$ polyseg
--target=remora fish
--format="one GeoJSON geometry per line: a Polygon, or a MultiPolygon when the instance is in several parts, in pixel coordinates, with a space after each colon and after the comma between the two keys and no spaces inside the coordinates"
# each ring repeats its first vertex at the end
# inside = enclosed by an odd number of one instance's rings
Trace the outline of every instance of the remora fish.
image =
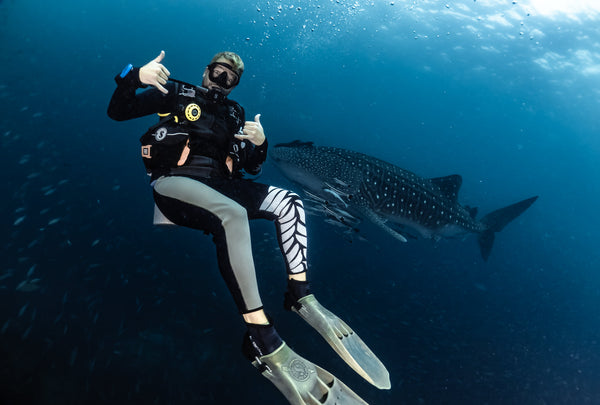
{"type": "Polygon", "coordinates": [[[538,197],[532,197],[492,212],[477,220],[477,209],[460,205],[457,200],[458,192],[462,182],[461,175],[455,175],[428,179],[386,162],[367,155],[339,148],[314,146],[312,142],[292,141],[294,142],[275,145],[270,154],[276,165],[286,177],[302,186],[311,200],[321,204],[321,209],[331,217],[345,224],[352,224],[356,216],[364,216],[401,241],[406,242],[404,235],[427,238],[455,237],[469,233],[477,233],[482,257],[487,261],[494,241],[494,233],[501,231],[505,226],[529,208],[538,197]]]}

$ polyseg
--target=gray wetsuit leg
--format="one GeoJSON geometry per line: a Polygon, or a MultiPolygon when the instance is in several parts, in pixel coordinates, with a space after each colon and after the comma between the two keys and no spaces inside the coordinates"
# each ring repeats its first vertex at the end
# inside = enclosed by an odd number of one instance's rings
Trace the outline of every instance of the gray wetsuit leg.
{"type": "Polygon", "coordinates": [[[259,295],[250,240],[251,241],[247,212],[241,205],[205,184],[199,181],[185,177],[170,176],[159,178],[154,185],[154,195],[157,206],[166,217],[175,224],[209,232],[214,236],[213,240],[216,244],[220,270],[241,313],[246,313],[262,308],[262,303],[259,295]]]}

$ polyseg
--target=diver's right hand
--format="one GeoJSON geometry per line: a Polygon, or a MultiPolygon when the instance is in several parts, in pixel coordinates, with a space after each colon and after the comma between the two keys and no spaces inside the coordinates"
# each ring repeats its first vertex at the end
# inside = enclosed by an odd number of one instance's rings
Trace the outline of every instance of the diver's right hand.
{"type": "Polygon", "coordinates": [[[144,84],[151,85],[155,87],[164,94],[168,94],[168,90],[164,86],[167,82],[170,73],[166,67],[160,63],[165,56],[165,52],[161,51],[157,57],[139,69],[139,79],[144,84]]]}

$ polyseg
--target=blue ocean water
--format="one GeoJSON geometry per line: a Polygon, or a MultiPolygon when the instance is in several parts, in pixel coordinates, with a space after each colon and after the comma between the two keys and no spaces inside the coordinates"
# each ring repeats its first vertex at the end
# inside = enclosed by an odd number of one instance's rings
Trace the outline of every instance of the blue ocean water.
{"type": "MultiPolygon", "coordinates": [[[[0,402],[14,404],[145,403],[162,404],[217,403],[284,404],[283,396],[246,361],[239,349],[244,328],[218,271],[211,238],[191,230],[152,227],[152,194],[140,159],[138,139],[155,117],[116,124],[105,115],[114,86],[113,78],[127,62],[140,66],[166,50],[165,64],[177,79],[199,83],[204,65],[219,50],[239,52],[246,64],[245,77],[231,96],[244,106],[249,117],[259,113],[271,145],[297,139],[364,152],[427,177],[461,173],[464,183],[458,200],[485,213],[536,194],[541,198],[498,236],[488,263],[481,259],[474,236],[459,240],[397,242],[379,230],[367,228],[367,242],[351,241],[317,216],[308,217],[311,277],[316,295],[361,335],[390,370],[392,390],[379,392],[348,368],[313,330],[281,306],[285,277],[273,226],[267,222],[252,223],[254,253],[263,300],[282,337],[295,350],[338,376],[370,404],[600,404],[600,282],[599,225],[598,112],[600,104],[600,8],[591,4],[531,1],[254,1],[159,0],[120,2],[5,0],[0,3],[0,101],[1,183],[5,191],[0,247],[0,402]]],[[[295,188],[268,162],[259,181],[295,188]]]]}

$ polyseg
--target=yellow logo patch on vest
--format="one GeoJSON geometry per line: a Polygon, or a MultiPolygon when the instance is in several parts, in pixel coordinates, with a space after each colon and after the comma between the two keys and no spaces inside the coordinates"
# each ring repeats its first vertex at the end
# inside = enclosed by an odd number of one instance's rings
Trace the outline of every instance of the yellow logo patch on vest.
{"type": "Polygon", "coordinates": [[[190,121],[196,121],[200,118],[201,114],[201,109],[197,104],[193,103],[186,105],[185,111],[185,115],[187,120],[190,121]]]}

